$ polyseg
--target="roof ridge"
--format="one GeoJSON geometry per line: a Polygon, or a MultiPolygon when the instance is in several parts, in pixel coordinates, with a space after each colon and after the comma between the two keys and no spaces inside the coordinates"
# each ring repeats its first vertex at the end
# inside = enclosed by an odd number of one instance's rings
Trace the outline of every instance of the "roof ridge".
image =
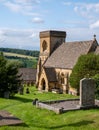
{"type": "Polygon", "coordinates": [[[83,42],[81,43],[88,42],[92,42],[90,41],[94,42],[94,40],[89,40],[85,41],[76,41],[64,42],[67,43],[78,43],[83,42]]]}

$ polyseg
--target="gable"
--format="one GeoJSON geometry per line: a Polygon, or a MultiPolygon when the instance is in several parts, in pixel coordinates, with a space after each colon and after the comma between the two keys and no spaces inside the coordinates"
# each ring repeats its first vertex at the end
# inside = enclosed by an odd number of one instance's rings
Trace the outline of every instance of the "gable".
{"type": "Polygon", "coordinates": [[[88,41],[74,42],[70,42],[64,43],[52,53],[50,57],[49,57],[44,65],[46,67],[60,68],[71,69],[73,68],[77,61],[80,55],[84,54],[88,54],[89,53],[91,48],[92,48],[93,42],[92,40],[88,41]]]}

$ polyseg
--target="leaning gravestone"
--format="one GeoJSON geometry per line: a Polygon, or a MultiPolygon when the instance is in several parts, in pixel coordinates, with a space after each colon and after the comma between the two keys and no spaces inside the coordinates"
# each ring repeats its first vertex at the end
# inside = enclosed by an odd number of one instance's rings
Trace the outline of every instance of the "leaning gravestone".
{"type": "Polygon", "coordinates": [[[79,104],[81,108],[88,108],[96,106],[95,105],[95,81],[93,79],[89,78],[85,78],[81,80],[80,83],[80,100],[79,104]]]}

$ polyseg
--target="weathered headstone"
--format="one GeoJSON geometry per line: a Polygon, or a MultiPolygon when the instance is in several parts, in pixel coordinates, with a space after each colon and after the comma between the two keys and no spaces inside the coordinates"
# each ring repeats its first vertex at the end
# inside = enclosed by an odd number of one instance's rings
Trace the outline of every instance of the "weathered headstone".
{"type": "Polygon", "coordinates": [[[25,88],[21,85],[20,84],[19,90],[19,94],[22,95],[23,95],[24,89],[25,88]]]}
{"type": "Polygon", "coordinates": [[[90,107],[94,107],[95,105],[95,81],[93,79],[89,78],[85,78],[81,80],[80,83],[80,102],[79,103],[80,107],[86,107],[84,108],[90,107]]]}
{"type": "Polygon", "coordinates": [[[26,93],[29,94],[30,93],[29,88],[26,88],[26,93]]]}
{"type": "Polygon", "coordinates": [[[4,98],[5,98],[9,99],[10,95],[10,92],[9,91],[5,91],[4,94],[4,98]]]}
{"type": "Polygon", "coordinates": [[[36,105],[36,103],[38,100],[39,99],[35,98],[32,103],[34,105],[36,105]]]}

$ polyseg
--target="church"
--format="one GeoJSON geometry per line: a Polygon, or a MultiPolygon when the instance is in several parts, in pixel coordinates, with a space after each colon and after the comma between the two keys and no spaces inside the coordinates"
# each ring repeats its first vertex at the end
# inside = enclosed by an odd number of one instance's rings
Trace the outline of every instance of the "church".
{"type": "Polygon", "coordinates": [[[98,54],[99,54],[99,47],[95,34],[93,40],[86,41],[68,42],[65,41],[66,36],[66,32],[65,31],[61,31],[49,30],[51,31],[46,31],[40,32],[40,53],[38,62],[37,67],[36,84],[38,88],[38,90],[42,91],[46,91],[46,92],[55,90],[62,93],[67,93],[75,95],[77,95],[77,90],[73,88],[70,86],[69,81],[69,77],[72,72],[72,70],[78,59],[82,54],[87,54],[92,52],[98,54]]]}

